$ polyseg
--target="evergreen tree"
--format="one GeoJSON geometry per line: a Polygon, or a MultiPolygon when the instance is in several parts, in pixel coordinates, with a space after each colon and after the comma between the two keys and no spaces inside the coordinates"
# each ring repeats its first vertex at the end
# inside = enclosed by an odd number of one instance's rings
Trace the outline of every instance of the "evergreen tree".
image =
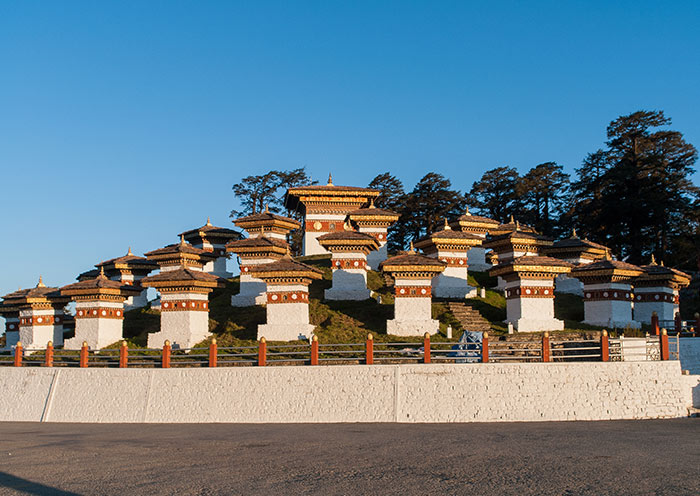
{"type": "MultiPolygon", "coordinates": [[[[375,207],[401,213],[406,197],[404,190],[403,183],[399,179],[388,172],[378,175],[369,183],[368,187],[379,190],[380,194],[375,201],[375,207]]],[[[387,237],[387,247],[390,252],[396,252],[403,249],[407,245],[408,234],[405,223],[399,219],[395,224],[389,227],[387,237]]]]}
{"type": "Polygon", "coordinates": [[[671,249],[694,244],[697,251],[697,209],[699,190],[690,179],[697,156],[696,148],[685,141],[681,132],[661,129],[672,122],[660,111],[639,111],[614,120],[607,128],[607,149],[590,155],[582,168],[578,170],[579,177],[573,186],[575,203],[573,217],[588,227],[596,241],[605,242],[629,261],[637,264],[646,263],[652,253],[659,259],[678,259],[671,249]]]}
{"type": "Polygon", "coordinates": [[[557,223],[566,199],[565,195],[569,186],[569,175],[563,172],[563,167],[553,162],[547,162],[538,165],[529,171],[520,181],[518,190],[520,199],[524,206],[522,221],[535,228],[538,232],[552,236],[557,230],[557,223]]]}
{"type": "Polygon", "coordinates": [[[506,222],[511,214],[515,215],[521,206],[518,188],[520,177],[516,169],[509,167],[499,167],[487,171],[483,174],[480,180],[473,183],[469,196],[470,201],[480,214],[490,217],[501,222],[506,222]]]}
{"type": "Polygon", "coordinates": [[[419,181],[411,192],[406,195],[400,209],[401,217],[399,221],[403,226],[408,240],[419,238],[440,229],[444,223],[444,219],[458,216],[462,214],[466,203],[464,195],[460,192],[451,188],[451,181],[440,174],[431,172],[426,175],[419,181]]]}

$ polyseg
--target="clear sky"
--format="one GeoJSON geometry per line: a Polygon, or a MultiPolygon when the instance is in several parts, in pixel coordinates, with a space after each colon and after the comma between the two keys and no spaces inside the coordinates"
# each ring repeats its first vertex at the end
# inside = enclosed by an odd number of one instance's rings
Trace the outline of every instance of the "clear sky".
{"type": "Polygon", "coordinates": [[[390,170],[410,188],[427,171],[441,172],[463,191],[487,169],[508,164],[524,172],[540,162],[557,161],[572,173],[587,153],[603,145],[606,124],[617,116],[641,109],[663,109],[691,143],[700,146],[700,1],[507,2],[431,1],[304,2],[162,1],[0,1],[0,205],[2,212],[0,255],[0,294],[35,284],[40,273],[49,285],[64,285],[97,262],[124,254],[130,244],[138,254],[175,241],[177,232],[202,225],[209,214],[216,225],[230,226],[229,211],[236,206],[230,186],[246,175],[306,166],[315,179],[324,180],[331,171],[336,184],[365,185],[378,173],[390,170]]]}

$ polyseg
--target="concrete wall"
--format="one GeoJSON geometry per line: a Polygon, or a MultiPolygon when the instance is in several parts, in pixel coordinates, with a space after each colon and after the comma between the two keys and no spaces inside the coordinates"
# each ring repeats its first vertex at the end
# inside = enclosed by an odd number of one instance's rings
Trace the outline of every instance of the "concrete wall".
{"type": "Polygon", "coordinates": [[[663,362],[555,363],[412,365],[260,367],[238,367],[210,369],[144,369],[0,368],[0,421],[91,422],[451,422],[624,419],[683,417],[691,405],[692,387],[699,388],[697,376],[683,376],[678,361],[663,362]]]}

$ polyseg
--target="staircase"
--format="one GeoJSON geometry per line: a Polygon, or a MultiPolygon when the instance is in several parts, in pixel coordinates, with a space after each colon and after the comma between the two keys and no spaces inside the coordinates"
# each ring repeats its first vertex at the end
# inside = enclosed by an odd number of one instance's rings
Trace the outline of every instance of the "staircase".
{"type": "Polygon", "coordinates": [[[451,301],[447,303],[449,309],[457,320],[459,320],[464,330],[486,332],[491,332],[491,325],[479,312],[464,302],[459,302],[451,301]]]}

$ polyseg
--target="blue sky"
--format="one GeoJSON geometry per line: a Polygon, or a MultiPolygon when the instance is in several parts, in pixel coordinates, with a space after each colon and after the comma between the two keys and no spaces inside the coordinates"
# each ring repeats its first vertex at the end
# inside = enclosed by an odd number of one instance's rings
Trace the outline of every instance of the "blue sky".
{"type": "Polygon", "coordinates": [[[0,294],[35,284],[39,273],[51,285],[64,285],[97,262],[125,253],[130,244],[138,254],[174,242],[176,233],[203,224],[209,214],[216,225],[229,225],[228,213],[235,205],[230,186],[245,175],[304,166],[319,180],[332,171],[336,184],[365,185],[378,173],[390,170],[410,188],[425,172],[436,171],[449,177],[457,188],[466,189],[487,169],[507,164],[523,171],[543,161],[558,161],[571,173],[587,153],[603,145],[606,124],[617,116],[640,109],[663,109],[691,143],[700,144],[700,2],[408,2],[214,2],[198,1],[42,2],[0,0],[0,146],[2,229],[0,248],[0,294]]]}

